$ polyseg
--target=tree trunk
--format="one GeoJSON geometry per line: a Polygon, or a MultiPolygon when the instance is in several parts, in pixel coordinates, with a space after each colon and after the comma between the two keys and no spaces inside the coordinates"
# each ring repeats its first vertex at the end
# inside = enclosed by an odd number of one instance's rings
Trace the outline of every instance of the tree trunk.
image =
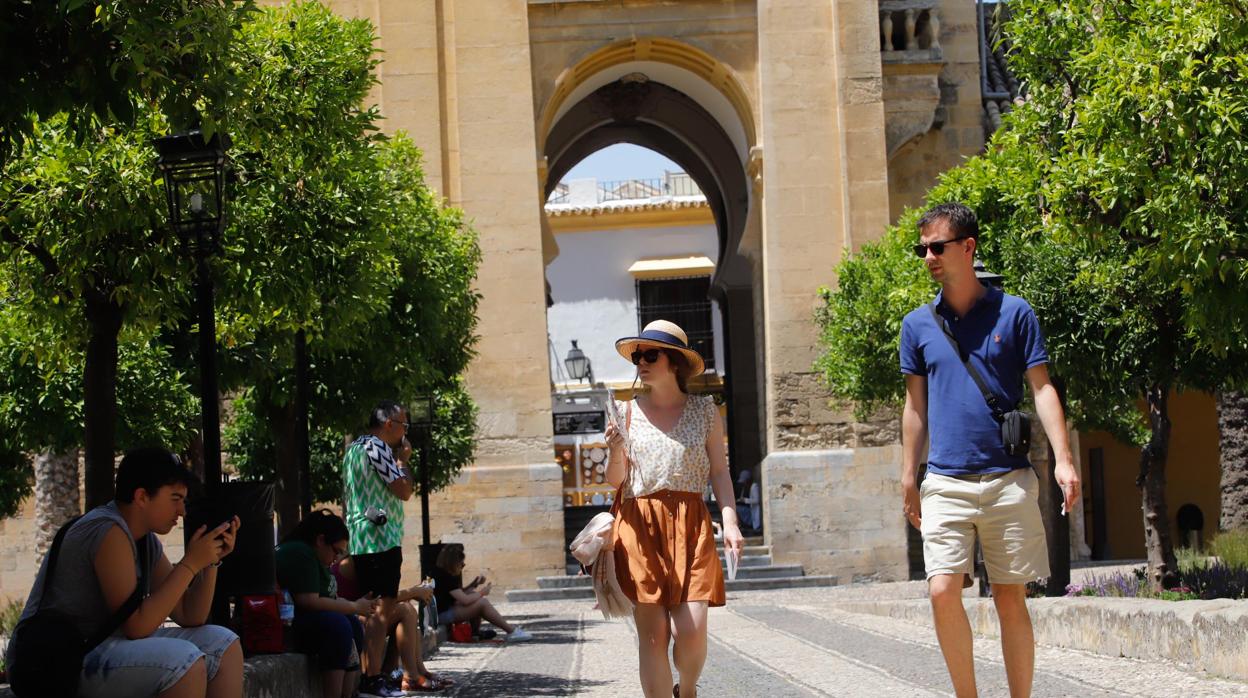
{"type": "Polygon", "coordinates": [[[1225,531],[1248,527],[1248,393],[1233,391],[1219,392],[1217,401],[1221,474],[1221,510],[1219,530],[1225,531]]]}
{"type": "Polygon", "coordinates": [[[116,391],[118,355],[118,337],[122,323],[122,310],[106,290],[90,289],[84,295],[89,335],[85,360],[84,379],[84,444],[86,509],[91,509],[110,501],[114,494],[114,463],[116,452],[116,428],[117,414],[116,391]]]}
{"type": "Polygon", "coordinates": [[[268,417],[270,428],[275,440],[275,471],[277,480],[275,490],[275,511],[278,517],[279,539],[287,534],[300,522],[300,466],[296,445],[297,433],[296,404],[292,401],[284,405],[265,404],[264,412],[268,417]]]}
{"type": "Polygon", "coordinates": [[[1151,433],[1150,440],[1141,451],[1140,470],[1137,485],[1142,491],[1144,524],[1149,576],[1156,588],[1168,588],[1177,583],[1177,564],[1170,529],[1165,496],[1165,466],[1168,453],[1171,425],[1168,415],[1168,386],[1154,385],[1148,388],[1145,394],[1151,433]]]}
{"type": "Polygon", "coordinates": [[[66,452],[56,453],[46,451],[35,456],[34,461],[35,489],[36,548],[38,559],[42,559],[49,549],[58,529],[68,520],[81,513],[79,483],[78,450],[74,449],[66,452]]]}

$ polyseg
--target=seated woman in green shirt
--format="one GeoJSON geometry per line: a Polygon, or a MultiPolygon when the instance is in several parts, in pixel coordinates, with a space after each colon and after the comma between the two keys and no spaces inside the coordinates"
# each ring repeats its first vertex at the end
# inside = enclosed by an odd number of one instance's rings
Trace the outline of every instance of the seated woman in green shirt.
{"type": "Polygon", "coordinates": [[[307,517],[276,547],[276,567],[279,585],[291,594],[295,608],[293,631],[297,650],[314,656],[322,674],[322,695],[326,698],[351,698],[355,693],[360,667],[360,654],[364,646],[364,635],[359,616],[369,616],[375,611],[376,598],[362,598],[353,602],[338,598],[335,580],[329,566],[346,554],[348,534],[344,521],[330,510],[318,510],[307,517]]]}

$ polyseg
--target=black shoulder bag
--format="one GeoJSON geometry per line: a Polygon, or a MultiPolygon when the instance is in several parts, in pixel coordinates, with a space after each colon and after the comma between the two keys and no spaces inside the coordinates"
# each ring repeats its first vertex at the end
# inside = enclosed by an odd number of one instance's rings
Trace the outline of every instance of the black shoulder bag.
{"type": "Polygon", "coordinates": [[[937,312],[934,303],[927,305],[934,320],[956,353],[983,396],[995,419],[998,423],[1004,448],[1007,454],[1013,456],[1026,456],[1030,448],[1031,416],[1026,412],[1016,409],[1004,410],[998,397],[990,391],[983,379],[970,361],[969,354],[964,354],[945,321],[937,312]]]}
{"type": "Polygon", "coordinates": [[[139,606],[146,595],[150,576],[148,542],[146,537],[137,542],[141,576],[133,593],[112,615],[101,631],[92,637],[84,637],[71,615],[46,608],[58,556],[64,537],[71,526],[79,520],[81,515],[69,521],[60,528],[48,553],[48,563],[38,608],[33,615],[18,623],[14,631],[10,653],[11,662],[9,678],[13,692],[20,698],[76,696],[84,659],[87,654],[115,631],[139,606]]]}

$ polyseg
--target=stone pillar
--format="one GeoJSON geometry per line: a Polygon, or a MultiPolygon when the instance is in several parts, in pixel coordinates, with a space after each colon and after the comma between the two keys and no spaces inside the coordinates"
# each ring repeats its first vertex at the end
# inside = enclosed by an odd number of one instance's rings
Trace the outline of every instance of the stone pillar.
{"type": "MultiPolygon", "coordinates": [[[[477,281],[480,294],[478,358],[469,369],[468,387],[479,408],[477,458],[448,489],[430,498],[432,540],[465,543],[469,559],[467,577],[483,572],[495,582],[495,590],[533,586],[535,576],[564,573],[561,471],[553,460],[539,189],[534,166],[536,143],[532,118],[533,104],[527,5],[523,0],[338,0],[334,9],[375,20],[384,60],[378,99],[388,130],[405,129],[424,152],[426,180],[453,205],[463,209],[479,235],[484,258],[477,281]]],[[[415,498],[407,507],[404,583],[418,581],[421,506],[415,498]]]]}
{"type": "Polygon", "coordinates": [[[905,580],[908,575],[908,560],[898,487],[901,451],[899,446],[885,447],[776,452],[767,457],[761,487],[766,502],[766,536],[776,564],[803,564],[806,574],[837,574],[840,583],[905,580]]]}
{"type": "MultiPolygon", "coordinates": [[[[813,571],[864,576],[875,574],[856,562],[843,570],[835,569],[841,559],[825,546],[839,546],[840,519],[819,522],[812,517],[825,506],[824,494],[803,488],[783,489],[786,476],[822,479],[841,496],[852,500],[870,493],[900,511],[899,468],[892,464],[872,462],[893,485],[867,484],[860,478],[840,479],[846,472],[828,450],[856,446],[853,419],[830,408],[812,367],[818,352],[814,315],[820,286],[834,284],[833,269],[844,252],[880,235],[888,222],[887,170],[878,13],[874,3],[852,3],[829,0],[773,0],[759,3],[760,112],[767,156],[763,163],[763,283],[768,453],[763,470],[768,493],[767,536],[777,558],[805,564],[813,571]],[[786,509],[808,515],[784,515],[786,509]]],[[[896,557],[897,565],[881,563],[879,575],[905,578],[905,523],[899,515],[878,521],[879,532],[870,544],[883,561],[896,557]]]]}

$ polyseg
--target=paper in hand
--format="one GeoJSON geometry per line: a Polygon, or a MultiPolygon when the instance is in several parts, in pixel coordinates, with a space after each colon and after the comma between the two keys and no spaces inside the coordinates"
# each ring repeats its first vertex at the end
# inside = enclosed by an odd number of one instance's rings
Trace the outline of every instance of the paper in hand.
{"type": "Polygon", "coordinates": [[[625,428],[625,424],[619,412],[616,402],[614,391],[609,391],[606,405],[607,417],[610,423],[614,424],[616,429],[624,439],[624,445],[625,453],[629,453],[629,436],[625,428]]]}
{"type": "Polygon", "coordinates": [[[725,557],[727,565],[727,575],[729,580],[735,580],[739,563],[739,554],[736,549],[725,546],[725,557]]]}

